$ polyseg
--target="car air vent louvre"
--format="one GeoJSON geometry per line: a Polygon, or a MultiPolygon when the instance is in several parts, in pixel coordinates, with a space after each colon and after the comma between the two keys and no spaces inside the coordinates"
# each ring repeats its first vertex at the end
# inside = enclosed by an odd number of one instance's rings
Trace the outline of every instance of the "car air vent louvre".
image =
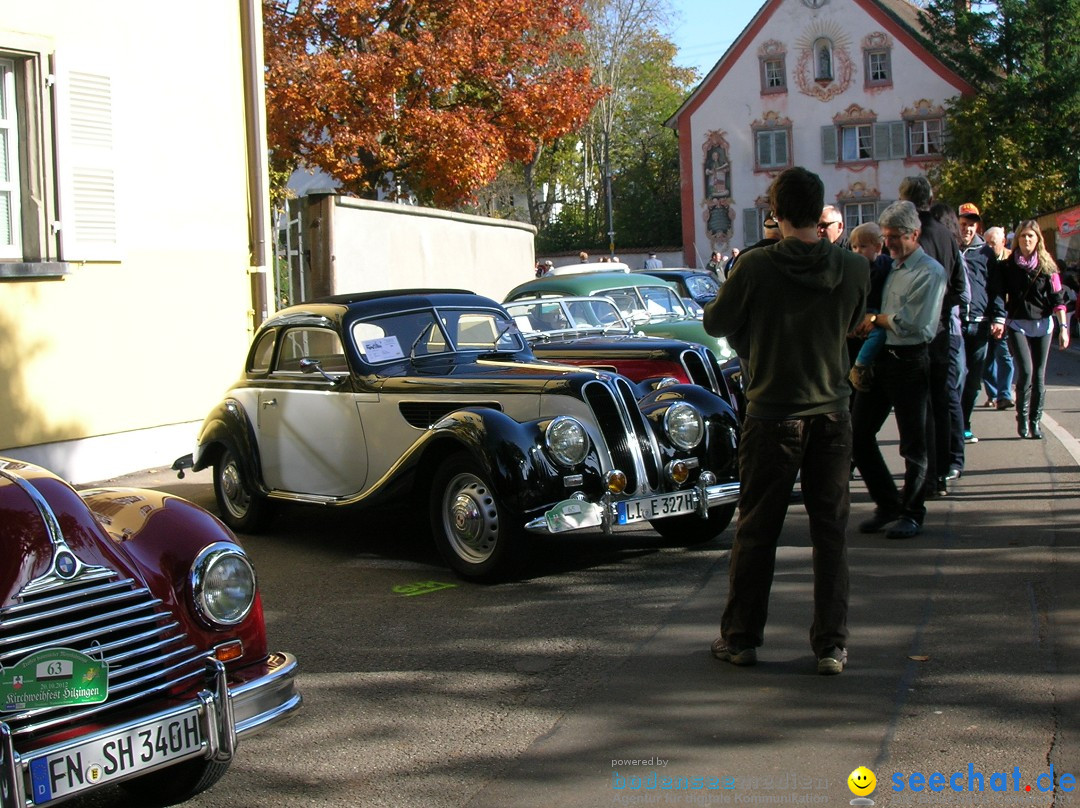
{"type": "Polygon", "coordinates": [[[408,424],[419,429],[426,429],[450,413],[466,408],[488,408],[502,411],[502,406],[497,402],[462,402],[424,401],[406,402],[399,402],[399,410],[408,424]]]}
{"type": "Polygon", "coordinates": [[[635,390],[624,377],[616,377],[615,383],[629,417],[643,463],[649,487],[653,492],[659,488],[660,480],[660,462],[658,456],[658,451],[654,444],[652,432],[638,406],[635,390]]]}
{"type": "Polygon", "coordinates": [[[627,429],[627,422],[620,411],[622,408],[612,389],[606,384],[601,382],[590,382],[583,387],[583,395],[593,412],[610,454],[613,467],[624,472],[627,477],[627,490],[632,492],[637,490],[639,462],[635,458],[636,442],[631,441],[627,429]]]}
{"type": "Polygon", "coordinates": [[[685,350],[680,355],[681,363],[687,373],[688,377],[693,383],[718,394],[715,382],[709,368],[700,354],[692,350],[685,350]]]}
{"type": "Polygon", "coordinates": [[[188,688],[204,675],[206,653],[197,649],[161,602],[132,579],[120,579],[114,573],[104,580],[101,576],[62,582],[47,588],[36,588],[19,603],[0,609],[0,664],[7,668],[35,651],[51,648],[71,648],[105,660],[109,665],[108,700],[101,704],[45,708],[8,713],[3,718],[16,738],[35,738],[47,732],[99,719],[102,714],[188,688]]]}

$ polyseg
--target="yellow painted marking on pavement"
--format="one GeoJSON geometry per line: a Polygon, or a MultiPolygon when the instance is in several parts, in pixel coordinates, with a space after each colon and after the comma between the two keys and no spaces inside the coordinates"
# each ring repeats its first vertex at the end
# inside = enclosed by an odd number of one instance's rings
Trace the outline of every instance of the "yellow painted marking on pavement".
{"type": "Polygon", "coordinates": [[[457,584],[434,581],[425,581],[409,584],[400,585],[393,587],[392,591],[396,594],[409,597],[425,594],[450,588],[456,588],[457,584]]]}

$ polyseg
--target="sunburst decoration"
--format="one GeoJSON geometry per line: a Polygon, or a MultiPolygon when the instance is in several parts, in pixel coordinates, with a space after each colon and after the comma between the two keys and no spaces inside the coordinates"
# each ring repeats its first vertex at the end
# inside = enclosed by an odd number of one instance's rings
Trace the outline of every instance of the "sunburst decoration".
{"type": "Polygon", "coordinates": [[[817,22],[803,33],[796,42],[799,58],[794,72],[796,83],[801,93],[815,97],[822,101],[828,101],[847,90],[851,85],[855,71],[855,64],[850,54],[850,37],[837,20],[822,20],[817,22]],[[823,37],[832,43],[833,77],[831,81],[818,80],[814,78],[814,43],[823,37]]]}

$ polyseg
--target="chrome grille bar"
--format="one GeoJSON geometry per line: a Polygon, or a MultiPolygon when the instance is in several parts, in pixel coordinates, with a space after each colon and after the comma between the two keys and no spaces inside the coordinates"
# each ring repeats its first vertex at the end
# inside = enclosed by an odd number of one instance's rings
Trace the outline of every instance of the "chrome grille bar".
{"type": "Polygon", "coordinates": [[[120,579],[113,571],[103,575],[102,568],[82,567],[83,572],[73,580],[37,579],[24,587],[17,602],[0,610],[0,662],[7,665],[42,649],[68,647],[101,659],[109,665],[109,699],[101,704],[47,707],[10,713],[3,717],[13,738],[26,739],[69,726],[98,720],[98,716],[155,698],[203,680],[206,654],[191,643],[179,622],[149,590],[131,578],[120,579]]]}

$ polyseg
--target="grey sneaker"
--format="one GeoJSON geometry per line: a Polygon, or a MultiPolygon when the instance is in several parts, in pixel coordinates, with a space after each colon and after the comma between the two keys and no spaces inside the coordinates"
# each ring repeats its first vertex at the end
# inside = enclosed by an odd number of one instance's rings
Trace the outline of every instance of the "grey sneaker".
{"type": "Polygon", "coordinates": [[[719,637],[714,640],[711,647],[712,655],[718,659],[739,666],[752,666],[757,662],[756,649],[752,647],[742,648],[729,647],[723,637],[719,637]]]}
{"type": "Polygon", "coordinates": [[[836,675],[842,672],[847,663],[848,655],[845,648],[833,647],[825,652],[818,660],[817,672],[822,675],[836,675]]]}

